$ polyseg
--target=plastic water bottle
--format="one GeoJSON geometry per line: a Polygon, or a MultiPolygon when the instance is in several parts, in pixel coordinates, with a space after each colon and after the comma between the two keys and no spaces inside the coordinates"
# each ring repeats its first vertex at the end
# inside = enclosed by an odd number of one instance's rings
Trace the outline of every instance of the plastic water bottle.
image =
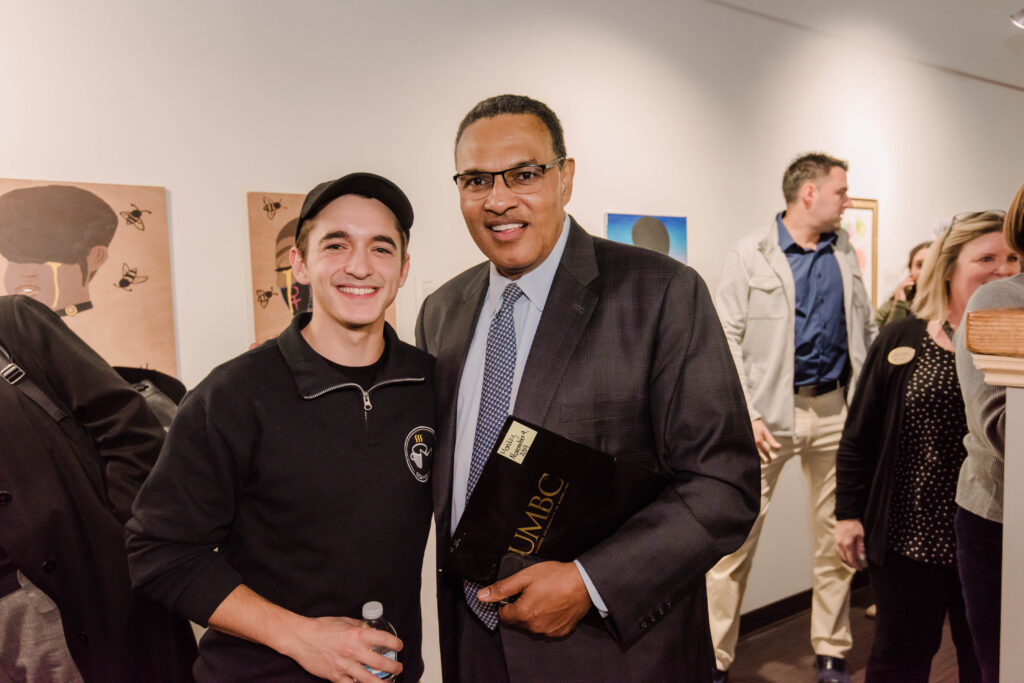
{"type": "MultiPolygon", "coordinates": [[[[362,608],[362,616],[364,627],[388,632],[397,637],[395,629],[383,616],[383,607],[379,601],[371,601],[364,604],[362,608]]],[[[371,674],[384,681],[394,681],[398,674],[380,670],[364,665],[371,674]]],[[[397,662],[397,651],[384,647],[373,647],[372,651],[397,662]]]]}

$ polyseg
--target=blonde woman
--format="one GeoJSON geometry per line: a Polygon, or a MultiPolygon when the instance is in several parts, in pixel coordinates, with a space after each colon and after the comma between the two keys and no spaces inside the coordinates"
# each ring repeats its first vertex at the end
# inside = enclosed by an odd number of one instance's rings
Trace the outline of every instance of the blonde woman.
{"type": "Polygon", "coordinates": [[[956,373],[952,339],[970,295],[982,284],[1020,272],[1019,256],[1008,248],[1001,235],[1003,212],[990,211],[956,215],[947,231],[931,247],[918,280],[912,318],[887,326],[872,345],[854,396],[837,455],[836,540],[844,562],[869,572],[878,610],[875,637],[867,669],[867,681],[927,682],[933,654],[938,650],[944,618],[949,613],[962,683],[981,680],[966,618],[957,569],[953,522],[957,476],[965,455],[962,440],[968,429],[956,373]]]}

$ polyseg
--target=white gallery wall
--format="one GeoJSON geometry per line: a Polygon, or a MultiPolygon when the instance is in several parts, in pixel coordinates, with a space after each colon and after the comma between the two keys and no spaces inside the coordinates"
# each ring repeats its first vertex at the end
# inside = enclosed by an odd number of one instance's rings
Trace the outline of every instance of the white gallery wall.
{"type": "MultiPolygon", "coordinates": [[[[4,21],[0,52],[0,177],[159,185],[168,187],[179,376],[192,387],[215,365],[246,349],[253,337],[245,192],[305,192],[318,182],[360,169],[390,176],[408,192],[416,211],[410,279],[397,301],[399,333],[410,341],[420,292],[481,259],[462,224],[453,182],[452,142],[459,119],[479,99],[506,91],[527,94],[548,102],[561,117],[578,170],[570,211],[591,233],[603,234],[605,212],[683,215],[688,218],[690,262],[714,288],[728,243],[767,223],[781,207],[780,174],[795,153],[819,148],[850,160],[851,195],[879,200],[880,298],[899,280],[907,251],[953,213],[1005,206],[1024,178],[1024,92],[926,67],[818,33],[698,0],[611,2],[521,0],[516,3],[308,0],[21,2],[2,0],[4,21]]],[[[804,487],[795,464],[785,472],[761,544],[744,609],[751,609],[810,587],[804,487]]]]}

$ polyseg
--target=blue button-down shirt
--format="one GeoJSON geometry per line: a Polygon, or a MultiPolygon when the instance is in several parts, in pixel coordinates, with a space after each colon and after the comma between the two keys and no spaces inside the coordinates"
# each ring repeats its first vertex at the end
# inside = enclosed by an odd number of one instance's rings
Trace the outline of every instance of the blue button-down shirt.
{"type": "Polygon", "coordinates": [[[782,212],[777,217],[779,244],[787,259],[793,274],[795,285],[795,355],[794,386],[814,385],[844,378],[848,357],[848,349],[842,278],[834,251],[834,246],[838,236],[835,232],[820,235],[817,249],[804,249],[794,241],[784,224],[782,212]]]}

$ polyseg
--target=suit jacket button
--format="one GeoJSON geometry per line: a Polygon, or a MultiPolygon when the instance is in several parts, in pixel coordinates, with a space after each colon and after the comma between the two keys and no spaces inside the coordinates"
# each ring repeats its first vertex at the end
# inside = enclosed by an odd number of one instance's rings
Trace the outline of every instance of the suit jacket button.
{"type": "Polygon", "coordinates": [[[43,571],[48,572],[52,572],[54,569],[56,564],[55,560],[51,559],[47,559],[42,563],[42,567],[43,571]]]}
{"type": "Polygon", "coordinates": [[[0,506],[7,505],[11,502],[12,498],[12,494],[8,491],[4,490],[5,491],[0,491],[0,506]]]}

